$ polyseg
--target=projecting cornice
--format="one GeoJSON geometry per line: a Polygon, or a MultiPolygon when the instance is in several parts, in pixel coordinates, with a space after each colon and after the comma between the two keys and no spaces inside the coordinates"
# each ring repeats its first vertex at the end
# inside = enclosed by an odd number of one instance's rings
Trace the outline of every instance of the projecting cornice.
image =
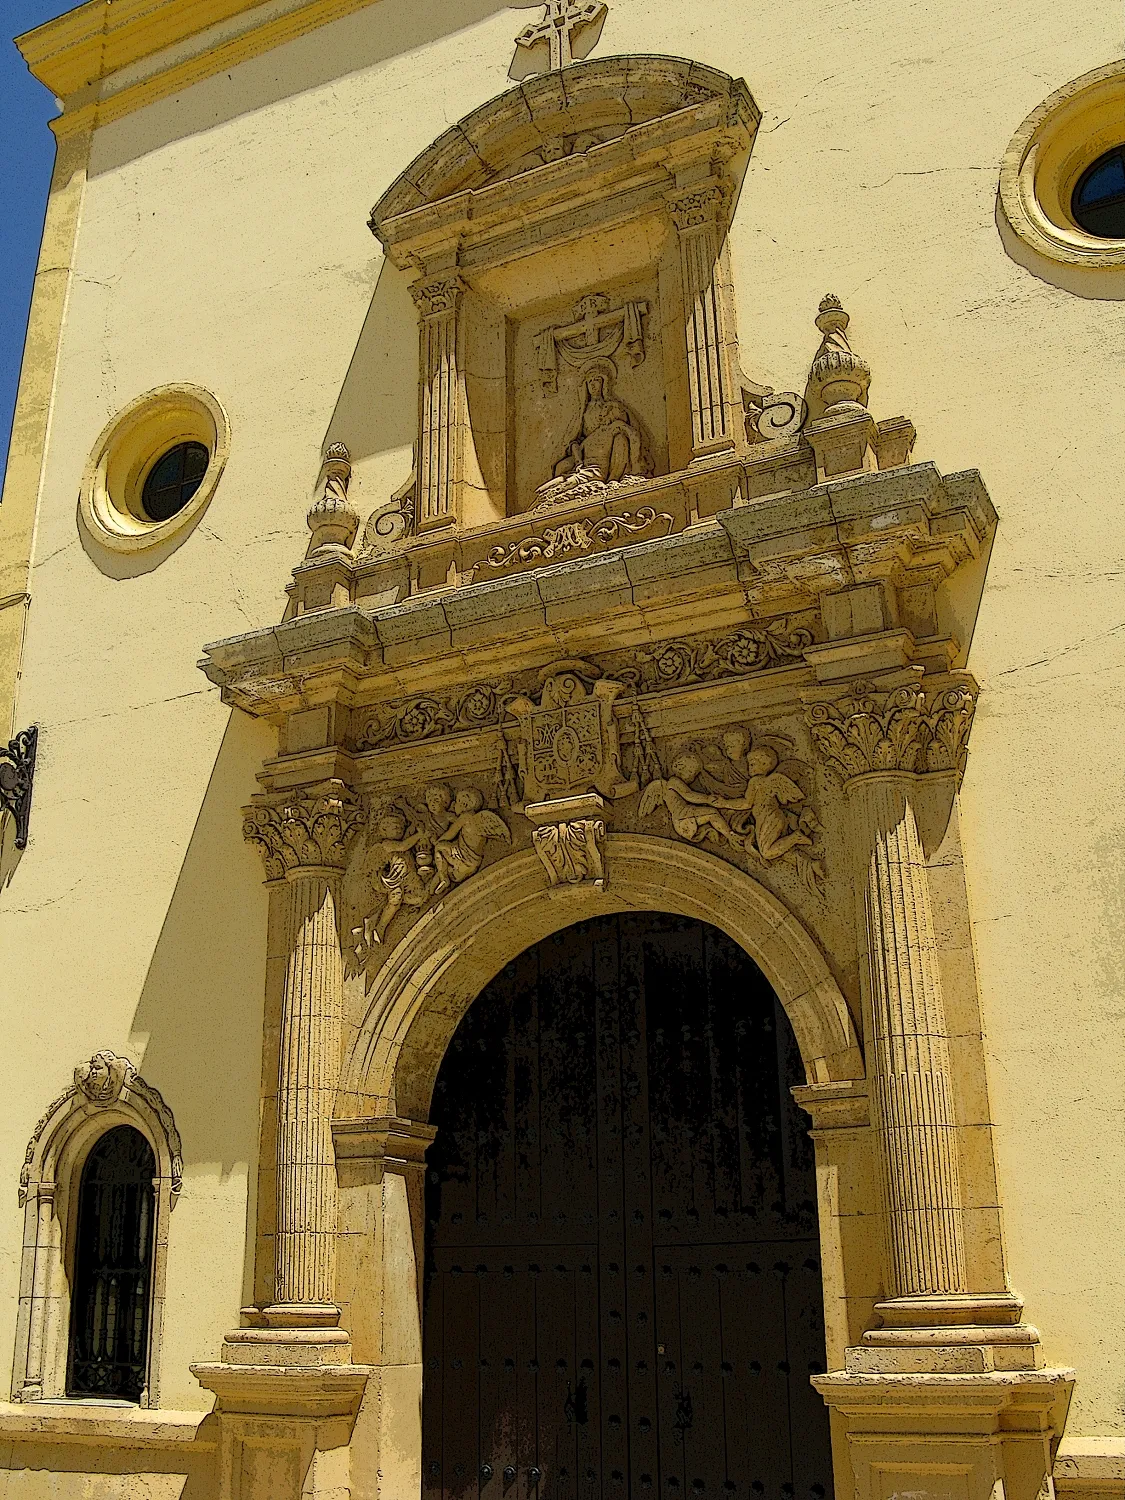
{"type": "Polygon", "coordinates": [[[31,73],[64,104],[64,115],[52,123],[55,131],[102,125],[374,3],[378,0],[292,0],[267,6],[256,0],[92,0],[15,39],[31,73]]]}
{"type": "Polygon", "coordinates": [[[809,647],[806,664],[829,676],[837,672],[843,639],[862,634],[868,671],[903,666],[913,650],[910,638],[942,642],[927,649],[951,662],[968,642],[953,638],[960,621],[944,619],[940,583],[964,562],[980,554],[997,523],[994,508],[976,471],[944,477],[929,463],[822,484],[797,496],[733,507],[679,533],[490,581],[437,589],[390,604],[363,592],[362,569],[351,570],[355,602],[341,607],[307,610],[280,625],[208,645],[201,667],[229,703],[257,716],[283,715],[330,700],[352,707],[364,701],[471,680],[474,671],[503,672],[538,656],[543,660],[597,650],[611,622],[615,642],[640,644],[682,634],[703,611],[715,626],[745,624],[748,606],[762,619],[827,608],[840,590],[867,584],[931,600],[913,621],[873,623],[833,617],[827,642],[809,647]]]}

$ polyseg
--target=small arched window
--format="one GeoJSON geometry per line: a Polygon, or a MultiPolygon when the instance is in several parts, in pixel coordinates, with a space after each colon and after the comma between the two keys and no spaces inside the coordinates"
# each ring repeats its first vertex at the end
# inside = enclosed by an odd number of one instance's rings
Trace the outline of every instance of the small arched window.
{"type": "Polygon", "coordinates": [[[76,1233],[67,1388],[67,1395],[111,1397],[138,1402],[146,1386],[152,1282],[156,1162],[152,1146],[138,1130],[123,1124],[104,1133],[90,1151],[81,1175],[76,1233]]]}

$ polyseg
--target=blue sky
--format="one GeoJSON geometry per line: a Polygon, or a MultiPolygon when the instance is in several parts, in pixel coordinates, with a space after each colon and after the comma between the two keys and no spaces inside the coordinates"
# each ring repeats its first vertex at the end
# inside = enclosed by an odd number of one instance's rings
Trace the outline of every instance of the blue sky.
{"type": "Polygon", "coordinates": [[[5,464],[29,305],[54,154],[54,139],[46,123],[57,111],[53,98],[29,73],[11,38],[72,8],[75,0],[6,0],[0,32],[0,256],[0,462],[5,464]]]}

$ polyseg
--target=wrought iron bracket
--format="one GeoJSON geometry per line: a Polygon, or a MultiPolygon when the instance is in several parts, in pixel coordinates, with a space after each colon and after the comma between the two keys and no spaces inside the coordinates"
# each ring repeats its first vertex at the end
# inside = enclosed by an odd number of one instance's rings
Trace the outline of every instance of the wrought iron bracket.
{"type": "Polygon", "coordinates": [[[33,725],[17,734],[5,747],[0,743],[0,809],[10,812],[16,824],[15,848],[23,850],[27,845],[37,741],[37,727],[33,725]]]}

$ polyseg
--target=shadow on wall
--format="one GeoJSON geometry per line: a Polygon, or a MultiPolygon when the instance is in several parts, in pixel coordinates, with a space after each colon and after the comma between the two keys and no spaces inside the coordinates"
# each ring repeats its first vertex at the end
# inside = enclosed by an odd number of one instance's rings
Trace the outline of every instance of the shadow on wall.
{"type": "MultiPolygon", "coordinates": [[[[407,275],[383,260],[365,319],[324,439],[324,446],[341,441],[348,449],[354,466],[360,466],[364,459],[405,448],[409,452],[417,434],[418,316],[408,288],[407,275]]],[[[361,509],[370,500],[372,505],[386,504],[391,490],[352,495],[361,509]]],[[[405,469],[387,478],[380,474],[375,482],[394,488],[408,477],[409,457],[405,469]]]]}
{"type": "MultiPolygon", "coordinates": [[[[105,132],[90,166],[90,176],[115,170],[130,161],[194,133],[206,131],[242,116],[417,50],[512,8],[499,0],[413,0],[410,4],[381,0],[333,23],[330,42],[318,31],[239,65],[236,71],[223,71],[187,90],[133,113],[116,129],[105,132]]],[[[508,56],[497,56],[498,92],[507,84],[508,56]]],[[[210,50],[222,50],[212,39],[210,50]]]]}
{"type": "Polygon", "coordinates": [[[252,1286],[253,1218],[256,1169],[268,902],[260,861],[241,835],[241,809],[256,788],[255,772],[275,748],[272,730],[236,711],[228,722],[139,1000],[132,1027],[132,1055],[146,1080],[162,1092],[172,1109],[184,1144],[186,1176],[196,1167],[218,1169],[224,1178],[237,1167],[248,1171],[246,1289],[252,1286]]]}

